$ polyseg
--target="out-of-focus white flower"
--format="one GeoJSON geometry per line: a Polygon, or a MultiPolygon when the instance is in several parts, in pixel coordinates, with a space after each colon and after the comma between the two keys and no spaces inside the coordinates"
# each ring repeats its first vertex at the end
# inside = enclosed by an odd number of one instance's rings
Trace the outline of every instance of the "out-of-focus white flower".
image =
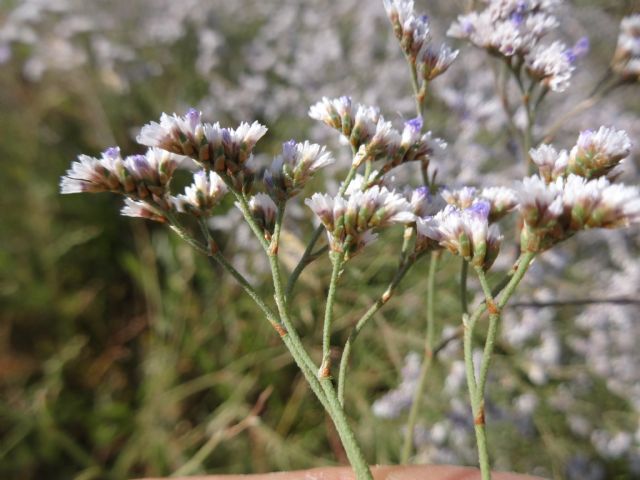
{"type": "Polygon", "coordinates": [[[419,71],[420,76],[426,81],[430,81],[442,74],[448,69],[458,56],[460,50],[454,50],[446,44],[442,44],[439,49],[434,49],[430,47],[425,48],[421,51],[418,59],[419,71]]]}
{"type": "Polygon", "coordinates": [[[432,214],[433,200],[428,187],[426,186],[421,186],[414,189],[409,189],[405,194],[407,197],[411,207],[412,211],[416,217],[423,217],[432,214]]]}
{"type": "Polygon", "coordinates": [[[347,257],[352,256],[364,246],[375,238],[372,231],[398,223],[411,224],[415,219],[411,206],[405,197],[384,187],[376,185],[364,191],[356,191],[347,198],[325,194],[316,193],[305,202],[318,217],[325,227],[328,233],[332,250],[345,252],[347,257]]]}
{"type": "Polygon", "coordinates": [[[491,1],[483,11],[460,15],[447,32],[449,36],[466,39],[475,45],[488,51],[508,57],[516,55],[525,56],[539,42],[541,38],[558,25],[557,19],[553,16],[553,12],[559,2],[517,1],[491,1]]]}
{"type": "Polygon", "coordinates": [[[283,143],[282,154],[276,157],[269,168],[265,173],[264,179],[270,194],[275,198],[284,201],[299,193],[315,172],[321,168],[333,163],[334,159],[326,149],[317,144],[312,144],[307,141],[303,143],[297,143],[293,140],[283,143]]]}
{"type": "Polygon", "coordinates": [[[461,188],[455,189],[443,188],[440,192],[440,194],[448,204],[453,205],[460,209],[465,209],[471,206],[477,197],[477,189],[474,187],[465,186],[461,188]]]}
{"type": "Polygon", "coordinates": [[[577,174],[586,178],[596,178],[607,174],[631,153],[631,142],[625,131],[602,126],[596,131],[587,130],[581,132],[575,145],[571,150],[568,160],[568,172],[577,174]]]}
{"type": "Polygon", "coordinates": [[[627,79],[637,81],[640,77],[640,12],[632,15],[624,17],[621,22],[619,35],[616,50],[613,57],[612,64],[613,70],[627,79]]]}
{"type": "Polygon", "coordinates": [[[531,76],[553,91],[561,92],[567,89],[570,83],[570,78],[575,67],[572,60],[574,57],[572,51],[562,42],[557,41],[547,45],[540,44],[534,47],[531,51],[525,58],[525,63],[527,70],[531,76]]]}
{"type": "Polygon", "coordinates": [[[211,211],[220,201],[227,191],[227,188],[221,177],[214,172],[198,171],[194,176],[194,183],[186,188],[184,194],[179,195],[174,198],[174,203],[178,211],[186,213],[190,213],[196,216],[206,216],[210,215],[211,211]]]}
{"type": "Polygon", "coordinates": [[[417,227],[420,234],[437,242],[454,254],[461,256],[474,264],[486,270],[490,267],[497,256],[502,238],[496,224],[490,226],[488,221],[490,206],[487,202],[479,202],[466,209],[460,209],[453,205],[448,205],[434,216],[418,220],[417,227]]]}

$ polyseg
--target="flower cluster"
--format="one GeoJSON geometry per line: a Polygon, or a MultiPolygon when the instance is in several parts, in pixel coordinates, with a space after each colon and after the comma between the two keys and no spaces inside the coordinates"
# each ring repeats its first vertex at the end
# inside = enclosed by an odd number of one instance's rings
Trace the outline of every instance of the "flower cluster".
{"type": "Polygon", "coordinates": [[[146,202],[163,210],[170,209],[169,186],[172,177],[177,165],[177,159],[170,153],[160,149],[150,148],[145,155],[133,155],[122,159],[119,147],[112,147],[103,152],[100,159],[81,154],[77,161],[72,163],[71,167],[61,179],[60,185],[61,193],[66,194],[88,192],[112,192],[126,195],[133,200],[146,202]]]}
{"type": "Polygon", "coordinates": [[[152,122],[144,126],[137,138],[138,142],[143,145],[160,148],[173,153],[190,157],[204,167],[229,177],[240,187],[252,180],[253,174],[250,160],[252,151],[258,141],[267,131],[266,127],[257,122],[249,123],[241,123],[237,129],[227,128],[222,128],[219,123],[211,124],[203,123],[201,119],[201,112],[191,108],[185,116],[161,114],[160,123],[152,122]]]}
{"type": "Polygon", "coordinates": [[[514,191],[508,188],[502,187],[490,187],[479,190],[473,187],[466,186],[459,189],[449,189],[445,188],[440,191],[441,195],[447,203],[461,209],[466,209],[478,204],[487,204],[489,208],[488,221],[492,223],[499,220],[517,207],[517,197],[514,191]]]}
{"type": "Polygon", "coordinates": [[[623,18],[620,25],[620,33],[618,38],[617,47],[612,62],[612,66],[613,70],[622,76],[624,80],[635,81],[640,81],[640,12],[623,18]]]}
{"type": "Polygon", "coordinates": [[[332,251],[344,252],[346,258],[350,258],[365,246],[376,238],[374,231],[396,223],[405,224],[414,222],[416,218],[409,203],[405,197],[384,187],[376,185],[364,191],[357,191],[347,197],[338,196],[334,197],[327,194],[316,193],[305,202],[320,220],[327,231],[332,251]]]}
{"type": "Polygon", "coordinates": [[[292,140],[283,144],[282,153],[275,158],[270,167],[264,174],[264,181],[267,189],[272,197],[280,201],[285,201],[299,193],[312,176],[317,170],[334,162],[333,156],[326,151],[325,147],[307,142],[297,143],[292,140]]]}
{"type": "Polygon", "coordinates": [[[418,219],[417,226],[419,234],[433,240],[443,247],[447,248],[451,253],[461,256],[473,264],[486,270],[492,265],[498,254],[502,238],[496,224],[489,225],[490,204],[485,201],[479,201],[467,208],[461,209],[453,205],[448,205],[434,216],[418,219]]]}
{"type": "Polygon", "coordinates": [[[431,43],[429,22],[427,15],[416,15],[413,0],[384,0],[384,5],[388,16],[392,24],[394,33],[406,57],[415,68],[422,82],[421,89],[426,89],[427,83],[445,72],[457,57],[460,51],[451,49],[448,45],[443,44],[435,48],[431,43]]]}
{"type": "Polygon", "coordinates": [[[524,223],[521,238],[521,247],[527,251],[540,251],[548,248],[558,242],[568,238],[581,230],[595,228],[617,228],[640,222],[640,190],[636,187],[630,187],[619,184],[612,184],[605,176],[590,180],[574,174],[570,174],[566,177],[559,177],[549,184],[542,178],[536,175],[523,179],[519,193],[519,207],[524,223]]]}
{"type": "Polygon", "coordinates": [[[213,208],[218,205],[220,201],[227,191],[227,188],[223,180],[214,172],[198,171],[194,176],[194,183],[186,188],[184,194],[178,195],[174,198],[174,203],[178,212],[194,214],[197,217],[209,216],[213,208]]]}
{"type": "Polygon", "coordinates": [[[563,177],[569,174],[575,174],[590,179],[605,176],[614,176],[616,167],[631,153],[631,143],[625,131],[602,126],[597,131],[585,130],[580,133],[575,146],[568,152],[562,149],[559,153],[552,145],[543,144],[530,151],[531,158],[538,167],[541,176],[548,184],[559,177],[563,177]]]}
{"type": "Polygon", "coordinates": [[[352,162],[356,167],[367,161],[383,160],[383,164],[378,173],[378,178],[399,165],[413,161],[428,162],[435,152],[446,147],[445,143],[441,140],[432,136],[431,132],[422,133],[423,120],[419,117],[406,121],[401,132],[395,129],[391,123],[385,120],[377,108],[358,105],[355,114],[350,97],[341,97],[337,99],[324,98],[309,109],[310,116],[341,132],[357,152],[352,162]]]}
{"type": "Polygon", "coordinates": [[[464,39],[494,55],[503,56],[512,66],[519,68],[523,64],[530,78],[551,90],[561,92],[567,89],[577,59],[585,54],[589,47],[588,38],[583,38],[571,48],[559,41],[548,44],[540,43],[544,36],[559,25],[554,12],[562,0],[491,0],[483,11],[460,15],[450,28],[448,34],[453,37],[464,39]]]}

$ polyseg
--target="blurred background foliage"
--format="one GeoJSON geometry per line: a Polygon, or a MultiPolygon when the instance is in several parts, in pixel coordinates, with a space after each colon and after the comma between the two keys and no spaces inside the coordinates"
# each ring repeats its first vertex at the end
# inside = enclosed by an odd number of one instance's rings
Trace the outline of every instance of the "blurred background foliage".
{"type": "MultiPolygon", "coordinates": [[[[178,473],[260,472],[344,463],[346,459],[330,422],[306,386],[281,343],[233,281],[159,225],[119,216],[120,199],[109,195],[60,197],[57,181],[78,153],[94,154],[115,143],[129,154],[141,150],[132,140],[138,127],[164,112],[182,111],[185,106],[225,100],[212,95],[211,83],[234,83],[245,69],[243,52],[264,21],[262,6],[246,1],[246,16],[231,14],[244,11],[240,1],[224,16],[208,15],[198,24],[188,24],[176,38],[155,48],[152,39],[137,46],[136,57],[113,69],[90,56],[73,68],[45,68],[39,77],[24,69],[41,44],[56,40],[44,34],[33,44],[3,46],[0,70],[0,143],[2,216],[0,236],[0,477],[8,479],[117,479],[178,473]],[[193,74],[204,27],[214,32],[220,42],[216,67],[207,74],[193,74]]],[[[355,348],[346,401],[369,460],[381,464],[398,462],[404,417],[394,422],[374,417],[371,402],[398,384],[406,353],[423,350],[425,261],[403,282],[400,295],[375,317],[375,325],[362,335],[355,348]]],[[[534,415],[534,436],[523,436],[509,419],[488,412],[493,453],[498,467],[565,478],[568,458],[596,459],[606,478],[633,478],[628,461],[602,458],[587,441],[578,441],[551,405],[542,403],[534,415]]],[[[357,258],[342,281],[337,309],[336,342],[344,340],[353,322],[384,289],[395,266],[399,239],[397,232],[357,258]]],[[[214,110],[221,123],[258,119],[270,125],[269,138],[258,148],[271,155],[283,139],[301,138],[314,127],[304,113],[321,86],[310,85],[315,95],[298,94],[299,110],[277,118],[267,112],[270,96],[255,105],[254,118],[243,118],[235,110],[214,110]]],[[[323,258],[303,276],[296,295],[297,322],[304,340],[318,358],[321,315],[329,261],[323,258]]],[[[595,377],[582,403],[586,415],[623,425],[639,421],[631,405],[595,377]]],[[[145,29],[136,23],[147,8],[163,9],[167,2],[95,2],[89,13],[98,17],[108,11],[123,23],[112,25],[114,41],[127,40],[126,30],[145,29]]],[[[459,314],[456,277],[457,263],[446,257],[438,274],[439,289],[436,312],[443,325],[457,325],[459,314]]],[[[520,371],[519,352],[503,347],[499,361],[522,385],[508,381],[493,389],[496,403],[512,403],[515,393],[534,388],[527,376],[520,371]]],[[[447,376],[447,363],[436,363],[428,384],[422,414],[426,427],[446,413],[447,400],[439,395],[447,376]]],[[[639,5],[632,1],[585,1],[574,1],[575,8],[592,8],[615,23],[639,5]]],[[[60,26],[76,4],[62,1],[53,13],[32,0],[33,10],[42,17],[35,30],[60,26]]],[[[357,14],[337,5],[333,21],[355,49],[358,38],[349,38],[349,26],[357,14]]],[[[450,20],[467,2],[417,2],[450,20]]],[[[385,52],[380,46],[380,63],[366,72],[353,72],[353,88],[376,81],[376,69],[385,70],[385,52]]],[[[21,6],[19,1],[3,1],[0,8],[0,23],[18,22],[10,13],[21,6]]],[[[577,308],[564,306],[557,315],[569,330],[577,308]]],[[[287,233],[292,243],[291,259],[301,252],[294,239],[302,228],[292,222],[287,233]]],[[[237,240],[234,231],[219,230],[216,235],[232,251],[237,240]]],[[[256,266],[252,277],[269,298],[265,274],[256,266]]],[[[82,49],[91,42],[91,31],[82,31],[72,39],[82,49]]],[[[543,398],[563,382],[560,377],[537,390],[543,398]]],[[[279,83],[300,72],[282,72],[280,77],[265,74],[264,81],[279,83]]],[[[434,100],[432,118],[445,117],[445,107],[434,100]]],[[[610,50],[593,45],[605,64],[610,50]]],[[[338,67],[336,76],[349,76],[349,64],[338,67]]],[[[295,2],[282,2],[282,8],[295,11],[295,2]]],[[[385,23],[378,35],[390,37],[385,23]]],[[[195,9],[197,2],[189,1],[184,8],[195,9]]]]}

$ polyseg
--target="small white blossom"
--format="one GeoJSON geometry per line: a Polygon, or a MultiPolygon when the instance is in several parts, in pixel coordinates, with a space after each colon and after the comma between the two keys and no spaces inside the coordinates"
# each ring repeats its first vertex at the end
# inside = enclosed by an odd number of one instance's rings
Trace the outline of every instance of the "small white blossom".
{"type": "Polygon", "coordinates": [[[612,69],[624,77],[632,80],[636,80],[640,79],[640,12],[623,18],[620,25],[620,30],[616,50],[612,62],[612,69]]]}
{"type": "Polygon", "coordinates": [[[489,226],[488,220],[490,205],[486,202],[478,202],[469,208],[461,209],[453,205],[448,205],[434,216],[418,220],[417,227],[420,234],[437,242],[455,255],[459,255],[470,261],[475,265],[488,270],[497,256],[502,238],[496,224],[489,226]]]}
{"type": "Polygon", "coordinates": [[[162,212],[152,205],[144,201],[136,201],[129,198],[125,198],[125,204],[120,211],[121,215],[126,216],[143,218],[162,223],[166,223],[167,219],[162,212]]]}
{"type": "Polygon", "coordinates": [[[61,179],[60,184],[60,189],[62,194],[66,194],[88,192],[99,192],[110,191],[120,193],[133,190],[133,184],[126,179],[127,176],[123,161],[118,147],[112,147],[103,152],[100,159],[84,155],[78,155],[78,161],[72,163],[71,167],[61,179]]]}
{"type": "Polygon", "coordinates": [[[227,188],[221,177],[214,172],[199,171],[194,176],[194,183],[186,188],[184,195],[179,195],[174,199],[174,203],[179,212],[190,213],[197,216],[205,216],[209,215],[211,211],[220,201],[227,191],[227,188]]]}
{"type": "Polygon", "coordinates": [[[264,193],[258,193],[249,199],[249,208],[255,220],[265,233],[266,236],[270,235],[274,231],[277,212],[277,206],[271,197],[264,193]]]}
{"type": "Polygon", "coordinates": [[[454,50],[446,44],[442,44],[439,49],[433,49],[429,47],[423,48],[419,55],[418,61],[419,67],[419,72],[422,78],[428,81],[432,80],[446,71],[456,59],[459,53],[459,50],[454,50]]]}
{"type": "Polygon", "coordinates": [[[503,187],[488,187],[490,188],[485,188],[480,192],[478,201],[486,201],[490,204],[489,221],[490,223],[498,220],[516,208],[518,204],[518,199],[515,191],[509,188],[503,187]]]}
{"type": "Polygon", "coordinates": [[[562,42],[556,41],[549,45],[537,45],[525,58],[525,64],[528,71],[531,76],[553,91],[561,92],[567,89],[570,83],[570,78],[575,67],[572,61],[573,57],[570,49],[562,42]]]}
{"type": "Polygon", "coordinates": [[[589,178],[599,177],[608,173],[630,154],[631,148],[631,141],[624,130],[616,130],[610,127],[601,126],[597,131],[586,130],[580,133],[576,144],[571,150],[568,161],[568,171],[589,178]]]}
{"type": "Polygon", "coordinates": [[[470,207],[477,198],[477,189],[474,187],[465,186],[459,189],[453,189],[443,188],[440,192],[440,194],[448,204],[456,206],[460,209],[464,209],[470,207]]]}
{"type": "Polygon", "coordinates": [[[548,183],[550,183],[557,178],[565,175],[569,160],[567,151],[563,150],[558,153],[552,145],[542,144],[538,147],[530,150],[530,155],[533,162],[537,165],[541,177],[548,183]]]}
{"type": "Polygon", "coordinates": [[[192,108],[187,112],[185,116],[178,116],[177,114],[169,115],[162,113],[159,123],[155,122],[151,122],[143,127],[136,139],[138,143],[151,147],[157,147],[181,155],[191,156],[198,153],[198,147],[203,137],[203,126],[201,120],[201,112],[192,108]]]}
{"type": "Polygon", "coordinates": [[[312,144],[307,141],[303,143],[297,143],[292,140],[283,144],[282,154],[276,157],[265,174],[264,180],[271,195],[282,200],[290,198],[299,193],[315,172],[321,168],[333,163],[334,159],[326,149],[317,144],[312,144]]]}
{"type": "Polygon", "coordinates": [[[411,206],[403,196],[386,188],[376,185],[364,191],[356,191],[347,198],[316,193],[305,202],[318,217],[327,230],[333,251],[346,251],[348,255],[353,255],[365,245],[375,238],[372,234],[374,229],[383,228],[396,223],[402,223],[406,224],[415,221],[415,216],[411,210],[411,206]]]}

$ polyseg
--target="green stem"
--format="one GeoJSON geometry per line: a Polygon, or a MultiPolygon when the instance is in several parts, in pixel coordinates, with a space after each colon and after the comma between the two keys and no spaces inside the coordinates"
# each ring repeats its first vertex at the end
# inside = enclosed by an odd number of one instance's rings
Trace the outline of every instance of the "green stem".
{"type": "Polygon", "coordinates": [[[331,359],[330,360],[331,338],[331,330],[333,319],[333,309],[338,280],[344,261],[344,254],[341,252],[330,252],[331,261],[333,266],[326,303],[323,330],[323,354],[322,363],[320,367],[319,375],[321,378],[330,377],[331,359]]]}
{"type": "Polygon", "coordinates": [[[339,368],[338,385],[338,397],[341,405],[344,405],[344,395],[347,371],[348,366],[353,344],[362,330],[379,310],[390,300],[399,284],[411,267],[415,262],[416,258],[400,265],[388,287],[376,301],[362,316],[358,321],[352,330],[345,344],[342,355],[339,368]]]}
{"type": "Polygon", "coordinates": [[[462,259],[460,278],[460,292],[462,313],[464,314],[468,313],[468,302],[467,287],[468,265],[468,261],[463,258],[462,259]]]}
{"type": "Polygon", "coordinates": [[[463,314],[465,368],[469,393],[471,402],[482,480],[491,480],[491,475],[486,432],[484,397],[488,371],[498,331],[501,310],[506,304],[522,279],[535,255],[531,252],[526,252],[521,254],[513,269],[513,274],[500,296],[499,301],[495,301],[484,272],[481,268],[476,268],[482,289],[486,299],[485,303],[478,306],[470,318],[467,314],[463,314]],[[485,310],[489,310],[489,317],[490,321],[481,363],[479,376],[476,380],[473,358],[473,330],[477,321],[485,310]]]}
{"type": "MultiPolygon", "coordinates": [[[[288,303],[289,302],[298,279],[304,269],[318,257],[312,252],[317,242],[324,231],[324,225],[319,225],[314,231],[301,258],[300,259],[289,277],[285,291],[285,297],[288,303]]],[[[338,196],[343,196],[354,177],[358,168],[352,165],[338,193],[338,196]]]]}
{"type": "Polygon", "coordinates": [[[412,451],[414,432],[417,421],[420,404],[428,372],[432,363],[433,355],[433,347],[435,319],[434,297],[435,295],[435,278],[440,251],[435,251],[431,253],[428,275],[427,288],[427,329],[424,346],[424,357],[422,363],[417,385],[413,397],[411,407],[408,418],[402,451],[401,450],[400,464],[407,464],[412,451]]]}
{"type": "Polygon", "coordinates": [[[260,241],[268,255],[274,283],[274,293],[281,320],[284,328],[279,332],[283,341],[315,394],[331,417],[345,449],[348,458],[358,480],[373,480],[369,467],[350,427],[346,415],[339,402],[337,394],[329,378],[319,379],[316,375],[316,367],[306,351],[291,321],[285,300],[278,258],[278,244],[284,213],[284,205],[279,206],[271,246],[264,238],[260,229],[251,216],[246,199],[241,193],[234,191],[242,212],[245,218],[260,241]]]}

